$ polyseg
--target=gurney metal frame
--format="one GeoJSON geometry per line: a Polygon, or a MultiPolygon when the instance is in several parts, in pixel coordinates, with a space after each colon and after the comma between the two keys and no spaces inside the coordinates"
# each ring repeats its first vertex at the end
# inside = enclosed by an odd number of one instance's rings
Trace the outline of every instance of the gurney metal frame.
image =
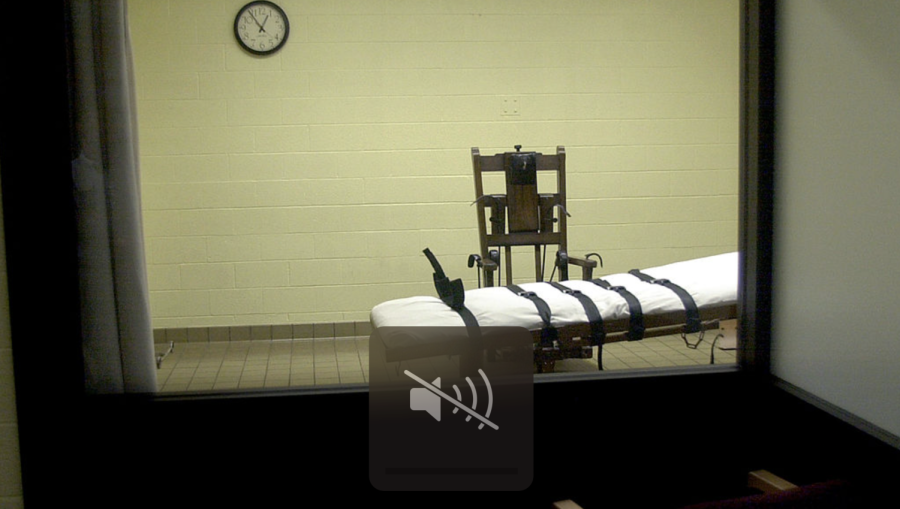
{"type": "MultiPolygon", "coordinates": [[[[535,346],[535,364],[538,372],[553,372],[557,360],[577,358],[593,358],[592,346],[598,346],[598,363],[602,369],[602,345],[593,345],[590,337],[591,329],[588,323],[564,326],[557,328],[558,334],[557,344],[552,347],[543,348],[535,346]]],[[[644,338],[683,334],[685,325],[685,316],[683,311],[672,311],[653,315],[644,315],[644,338]]],[[[719,329],[721,321],[737,318],[737,304],[728,304],[700,309],[701,327],[699,333],[719,329]]],[[[605,321],[606,336],[603,345],[629,340],[629,318],[605,321]]],[[[541,330],[531,330],[536,346],[540,339],[541,330]]]]}

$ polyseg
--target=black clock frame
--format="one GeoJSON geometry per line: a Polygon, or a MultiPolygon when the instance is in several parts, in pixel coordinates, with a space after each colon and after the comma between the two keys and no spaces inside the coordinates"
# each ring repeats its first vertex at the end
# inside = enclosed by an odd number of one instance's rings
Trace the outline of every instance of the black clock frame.
{"type": "Polygon", "coordinates": [[[278,51],[283,47],[287,40],[290,33],[290,25],[288,17],[283,9],[275,3],[264,0],[255,0],[246,4],[239,9],[234,21],[233,31],[235,37],[242,49],[255,55],[268,55],[278,51]],[[279,44],[268,50],[256,50],[247,46],[240,36],[238,29],[239,22],[242,15],[248,8],[255,5],[262,5],[270,7],[279,12],[284,21],[285,27],[285,33],[283,38],[279,44]]]}

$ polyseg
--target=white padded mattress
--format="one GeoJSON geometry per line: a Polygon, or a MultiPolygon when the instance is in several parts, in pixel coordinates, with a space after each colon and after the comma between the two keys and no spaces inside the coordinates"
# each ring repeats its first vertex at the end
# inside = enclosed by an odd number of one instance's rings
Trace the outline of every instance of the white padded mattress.
{"type": "MultiPolygon", "coordinates": [[[[737,300],[738,272],[738,253],[734,252],[644,269],[640,271],[656,279],[667,279],[688,291],[700,309],[714,305],[734,304],[737,300]]],[[[465,305],[476,317],[480,326],[517,326],[533,330],[543,328],[543,323],[533,302],[515,294],[504,286],[466,290],[465,305]]],[[[375,306],[371,312],[371,322],[375,327],[396,326],[464,326],[461,317],[436,296],[419,296],[388,301],[375,306]]],[[[614,286],[623,286],[638,298],[645,316],[685,309],[675,292],[663,286],[644,282],[633,275],[624,272],[600,277],[614,286]]],[[[533,291],[549,305],[552,317],[551,325],[555,327],[586,323],[588,319],[580,302],[546,283],[524,283],[517,285],[528,291],[533,291]]],[[[629,316],[628,304],[618,293],[604,289],[588,281],[570,280],[561,284],[580,291],[594,301],[604,320],[623,319],[629,316]]]]}

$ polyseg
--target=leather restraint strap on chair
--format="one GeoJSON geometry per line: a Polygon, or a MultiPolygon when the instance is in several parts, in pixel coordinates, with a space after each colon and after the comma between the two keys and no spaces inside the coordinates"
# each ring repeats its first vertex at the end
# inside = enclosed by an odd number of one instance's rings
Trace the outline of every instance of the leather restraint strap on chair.
{"type": "Polygon", "coordinates": [[[511,284],[505,287],[517,295],[525,298],[531,301],[535,306],[544,325],[541,331],[541,347],[549,347],[553,346],[553,342],[558,338],[558,332],[551,324],[551,311],[549,305],[542,299],[533,292],[526,291],[519,286],[511,284]]]}
{"type": "Polygon", "coordinates": [[[582,293],[578,290],[570,288],[558,282],[551,282],[549,284],[563,293],[576,298],[581,304],[588,318],[591,330],[591,338],[592,346],[598,346],[598,367],[602,371],[602,349],[606,336],[602,317],[599,310],[594,302],[587,296],[582,293]]]}
{"type": "Polygon", "coordinates": [[[629,318],[630,322],[627,336],[629,341],[637,341],[643,339],[645,331],[642,308],[639,300],[630,292],[625,287],[619,286],[613,286],[605,280],[599,279],[593,279],[591,282],[607,290],[613,291],[619,294],[626,302],[629,308],[629,318]]]}
{"type": "Polygon", "coordinates": [[[675,293],[683,303],[686,315],[686,323],[684,332],[689,334],[702,331],[702,323],[700,317],[699,310],[692,296],[683,288],[667,279],[657,279],[643,273],[637,269],[633,269],[629,273],[647,283],[656,284],[666,287],[675,293]]]}
{"type": "Polygon", "coordinates": [[[431,253],[430,249],[427,248],[423,251],[431,264],[434,271],[433,277],[436,290],[441,300],[459,314],[470,333],[475,337],[480,337],[480,332],[477,320],[473,313],[465,307],[464,303],[465,297],[465,293],[461,278],[451,281],[447,278],[435,256],[431,253]]]}

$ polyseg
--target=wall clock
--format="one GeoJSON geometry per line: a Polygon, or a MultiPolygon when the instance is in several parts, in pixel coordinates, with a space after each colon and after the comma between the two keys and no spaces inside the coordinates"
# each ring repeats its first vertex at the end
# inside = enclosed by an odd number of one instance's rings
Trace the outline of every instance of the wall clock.
{"type": "Polygon", "coordinates": [[[289,34],[289,22],[284,10],[274,3],[267,1],[252,1],[241,8],[236,15],[234,23],[234,33],[237,40],[242,47],[249,52],[258,55],[266,55],[271,54],[280,49],[285,43],[289,34]]]}

